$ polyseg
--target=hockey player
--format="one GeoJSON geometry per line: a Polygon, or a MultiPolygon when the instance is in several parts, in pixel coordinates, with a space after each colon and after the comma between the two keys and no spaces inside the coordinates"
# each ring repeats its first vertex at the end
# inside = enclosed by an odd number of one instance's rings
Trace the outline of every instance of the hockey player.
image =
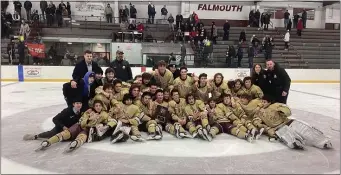
{"type": "Polygon", "coordinates": [[[149,92],[144,92],[141,97],[141,102],[139,105],[139,107],[141,111],[139,118],[142,124],[140,125],[139,126],[139,130],[148,132],[149,135],[148,140],[158,140],[162,139],[162,126],[158,125],[156,121],[154,119],[155,105],[153,101],[151,99],[151,93],[149,92]]]}
{"type": "Polygon", "coordinates": [[[321,131],[314,127],[300,120],[287,118],[291,116],[291,112],[290,108],[286,105],[282,103],[273,103],[274,101],[271,97],[265,96],[262,101],[264,106],[255,115],[254,124],[259,127],[265,127],[268,135],[273,137],[277,137],[285,144],[290,148],[303,149],[305,145],[309,146],[313,146],[321,149],[326,148],[332,148],[332,144],[330,138],[326,137],[321,131]]]}
{"type": "Polygon", "coordinates": [[[78,122],[81,116],[81,112],[80,111],[82,107],[82,102],[81,98],[75,98],[73,102],[73,107],[68,107],[64,109],[53,118],[52,120],[55,125],[55,127],[49,131],[44,132],[39,134],[28,134],[24,135],[23,140],[27,140],[47,139],[63,131],[64,130],[66,130],[78,122]]]}
{"type": "Polygon", "coordinates": [[[188,71],[186,67],[181,67],[180,70],[180,77],[179,77],[175,79],[173,85],[174,83],[174,89],[177,89],[180,95],[180,98],[185,98],[188,94],[192,92],[194,83],[197,81],[197,77],[193,76],[188,76],[187,73],[188,71]]]}
{"type": "Polygon", "coordinates": [[[186,102],[187,104],[184,109],[185,116],[187,117],[188,121],[186,125],[186,127],[189,131],[189,132],[192,136],[194,138],[199,135],[199,137],[206,140],[211,141],[212,139],[208,132],[210,130],[210,126],[208,121],[207,112],[204,102],[200,100],[195,100],[194,95],[189,93],[186,97],[186,102]]]}
{"type": "Polygon", "coordinates": [[[155,83],[155,78],[154,80],[153,75],[147,72],[144,72],[142,75],[142,79],[141,92],[144,92],[149,91],[149,87],[150,87],[149,85],[151,81],[154,81],[155,83]]]}
{"type": "Polygon", "coordinates": [[[163,89],[168,88],[172,89],[173,81],[174,81],[172,72],[167,69],[166,66],[167,65],[165,61],[161,60],[162,61],[159,61],[157,65],[157,69],[154,69],[156,70],[152,72],[152,74],[155,79],[157,84],[163,89]]]}
{"type": "Polygon", "coordinates": [[[123,84],[121,80],[117,79],[115,81],[114,79],[113,86],[113,97],[110,103],[111,103],[111,106],[113,106],[118,103],[122,102],[123,98],[124,95],[128,93],[128,89],[124,88],[122,88],[123,84]]]}
{"type": "Polygon", "coordinates": [[[170,89],[166,88],[167,89],[163,89],[163,100],[168,103],[170,100],[171,102],[170,89]]]}
{"type": "Polygon", "coordinates": [[[199,75],[199,81],[194,84],[193,88],[193,93],[195,94],[196,98],[197,99],[203,101],[205,103],[207,103],[209,96],[212,91],[212,89],[211,85],[207,82],[207,74],[205,73],[203,73],[199,75]]]}
{"type": "Polygon", "coordinates": [[[242,88],[244,85],[243,81],[241,79],[237,79],[235,80],[234,81],[234,87],[231,91],[233,97],[235,97],[239,98],[244,92],[242,89],[242,88]]]}
{"type": "Polygon", "coordinates": [[[214,75],[214,79],[210,81],[210,84],[212,88],[212,96],[215,100],[220,98],[220,97],[223,93],[228,94],[232,93],[231,92],[227,85],[227,83],[228,82],[224,81],[224,77],[221,73],[217,73],[214,75]]]}
{"type": "Polygon", "coordinates": [[[187,120],[185,115],[184,114],[184,108],[186,105],[186,101],[184,98],[180,98],[179,91],[175,89],[174,88],[171,92],[172,99],[169,103],[169,111],[171,115],[173,123],[173,126],[170,127],[170,133],[175,135],[178,138],[190,137],[188,136],[183,126],[186,126],[187,120]]]}
{"type": "Polygon", "coordinates": [[[102,91],[95,96],[89,103],[92,104],[94,100],[95,101],[98,100],[102,102],[104,106],[103,107],[105,111],[109,111],[110,107],[110,103],[113,98],[114,98],[113,93],[113,89],[112,84],[105,84],[103,87],[103,91],[102,91]]]}
{"type": "MultiPolygon", "coordinates": [[[[217,134],[221,133],[225,133],[230,134],[242,139],[246,139],[248,142],[252,142],[254,139],[254,135],[247,132],[247,128],[246,128],[242,125],[237,125],[239,126],[234,125],[232,121],[229,119],[229,115],[233,115],[230,111],[229,113],[223,105],[219,107],[218,108],[219,103],[215,108],[215,102],[210,102],[210,107],[208,115],[212,118],[214,124],[212,126],[209,132],[209,135],[213,138],[215,138],[217,134]]],[[[224,93],[223,98],[225,95],[224,93]]]]}
{"type": "MultiPolygon", "coordinates": [[[[60,142],[64,140],[73,140],[69,145],[66,150],[67,152],[72,151],[84,144],[87,141],[88,135],[91,135],[93,133],[89,133],[89,129],[99,124],[105,125],[107,123],[108,117],[108,112],[107,114],[104,110],[103,112],[103,106],[101,101],[94,101],[94,106],[91,110],[85,111],[79,121],[80,122],[73,125],[69,128],[61,132],[42,142],[41,145],[36,151],[41,150],[43,150],[53,144],[60,142]]],[[[88,140],[90,143],[91,141],[88,140]]]]}
{"type": "Polygon", "coordinates": [[[124,103],[119,103],[112,107],[109,113],[109,115],[116,119],[118,122],[116,128],[111,137],[111,143],[126,141],[127,135],[128,137],[130,133],[130,138],[134,141],[144,141],[138,128],[138,127],[141,123],[139,117],[141,115],[141,111],[137,105],[133,104],[133,99],[132,95],[128,94],[125,94],[122,101],[124,103]],[[131,132],[128,132],[129,131],[121,128],[130,127],[131,131],[131,132]]]}
{"type": "Polygon", "coordinates": [[[259,109],[263,107],[262,100],[258,98],[252,99],[252,96],[244,93],[244,94],[241,95],[239,100],[236,101],[240,104],[240,105],[244,111],[246,116],[248,120],[252,120],[254,115],[259,109]]]}
{"type": "Polygon", "coordinates": [[[252,78],[248,76],[243,79],[243,83],[244,85],[242,89],[243,92],[248,94],[252,96],[252,98],[261,98],[259,99],[263,98],[264,95],[262,90],[256,85],[252,84],[252,78]]]}

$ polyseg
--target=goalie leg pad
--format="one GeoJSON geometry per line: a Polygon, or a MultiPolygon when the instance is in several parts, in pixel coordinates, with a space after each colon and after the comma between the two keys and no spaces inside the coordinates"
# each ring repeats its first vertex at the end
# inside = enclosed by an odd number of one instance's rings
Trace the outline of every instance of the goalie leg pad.
{"type": "Polygon", "coordinates": [[[312,146],[323,149],[325,147],[326,143],[327,145],[331,143],[331,142],[330,138],[326,137],[323,132],[322,132],[316,128],[302,121],[298,120],[294,120],[288,127],[302,137],[305,141],[307,145],[312,146]]]}
{"type": "Polygon", "coordinates": [[[286,125],[284,125],[276,131],[276,135],[279,137],[282,142],[290,148],[295,149],[293,148],[297,148],[297,145],[304,145],[303,138],[301,137],[294,131],[286,125]]]}

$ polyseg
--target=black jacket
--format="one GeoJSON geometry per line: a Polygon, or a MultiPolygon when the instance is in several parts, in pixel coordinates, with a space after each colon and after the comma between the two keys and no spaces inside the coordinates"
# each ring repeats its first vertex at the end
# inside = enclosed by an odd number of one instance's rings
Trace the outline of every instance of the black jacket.
{"type": "Polygon", "coordinates": [[[268,92],[267,86],[268,87],[266,79],[265,70],[261,70],[259,74],[254,73],[253,72],[251,76],[252,80],[251,79],[252,84],[256,85],[260,87],[264,94],[267,94],[268,92]]]}
{"type": "Polygon", "coordinates": [[[102,79],[95,79],[95,81],[91,84],[90,88],[90,92],[89,99],[91,99],[95,97],[96,93],[95,94],[95,89],[100,86],[103,86],[104,85],[102,81],[102,79]]]}
{"type": "Polygon", "coordinates": [[[176,16],[176,21],[181,21],[179,22],[183,21],[183,16],[179,14],[177,15],[176,16]]]}
{"type": "Polygon", "coordinates": [[[116,78],[126,82],[126,81],[134,79],[133,78],[132,71],[130,65],[128,61],[124,60],[118,61],[120,60],[115,59],[115,60],[111,62],[109,67],[113,68],[115,72],[116,78]]]}
{"type": "Polygon", "coordinates": [[[230,24],[227,22],[225,23],[223,28],[225,32],[229,31],[230,29],[230,24]]]}
{"type": "MultiPolygon", "coordinates": [[[[83,60],[76,64],[74,69],[73,72],[72,76],[73,80],[78,81],[83,78],[86,73],[88,72],[88,68],[86,63],[83,57],[83,60]]],[[[98,73],[102,73],[103,75],[103,71],[102,69],[97,63],[93,61],[92,64],[92,72],[98,73]]]]}
{"type": "Polygon", "coordinates": [[[285,69],[280,67],[276,62],[273,70],[272,71],[268,69],[265,73],[266,77],[266,81],[268,82],[269,94],[276,96],[280,95],[283,91],[288,92],[289,92],[290,87],[291,83],[291,80],[285,69]]]}
{"type": "Polygon", "coordinates": [[[65,98],[69,101],[72,101],[74,99],[82,99],[84,89],[84,85],[85,83],[83,79],[79,79],[81,80],[77,81],[77,86],[76,88],[72,88],[71,86],[71,82],[64,83],[63,86],[63,94],[65,98]]]}
{"type": "MultiPolygon", "coordinates": [[[[13,2],[15,10],[20,10],[22,8],[22,4],[18,1],[14,1],[16,2],[13,2]]],[[[20,15],[21,15],[21,14],[20,13],[20,15]]]]}
{"type": "Polygon", "coordinates": [[[47,1],[40,1],[40,7],[41,9],[46,10],[48,6],[48,5],[47,1]]]}
{"type": "Polygon", "coordinates": [[[26,10],[30,10],[32,7],[32,3],[29,1],[25,1],[24,3],[24,7],[26,10]]]}
{"type": "Polygon", "coordinates": [[[168,14],[168,10],[167,9],[163,7],[161,10],[161,14],[163,15],[167,15],[168,14]]]}
{"type": "Polygon", "coordinates": [[[52,120],[55,125],[58,129],[62,130],[64,126],[68,128],[77,123],[79,120],[81,116],[81,113],[76,114],[73,109],[73,107],[69,107],[62,110],[62,111],[55,116],[52,120]]]}

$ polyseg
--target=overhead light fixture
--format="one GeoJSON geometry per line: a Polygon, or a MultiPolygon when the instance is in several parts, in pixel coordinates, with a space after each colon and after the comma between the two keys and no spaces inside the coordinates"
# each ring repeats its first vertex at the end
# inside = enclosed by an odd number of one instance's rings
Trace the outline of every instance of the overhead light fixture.
{"type": "Polygon", "coordinates": [[[73,43],[71,42],[66,43],[70,45],[73,43]]]}

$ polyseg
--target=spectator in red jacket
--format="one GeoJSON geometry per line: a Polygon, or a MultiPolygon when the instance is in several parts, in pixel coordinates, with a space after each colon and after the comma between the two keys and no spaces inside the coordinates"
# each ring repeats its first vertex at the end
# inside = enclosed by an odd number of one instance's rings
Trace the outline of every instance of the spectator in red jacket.
{"type": "Polygon", "coordinates": [[[137,29],[138,31],[142,33],[144,30],[144,25],[142,23],[138,22],[137,29]]]}
{"type": "Polygon", "coordinates": [[[297,32],[298,36],[302,36],[301,35],[303,28],[303,23],[302,18],[300,18],[297,25],[297,32]]]}
{"type": "Polygon", "coordinates": [[[196,40],[196,38],[198,34],[198,32],[195,28],[194,26],[193,29],[189,34],[191,39],[192,40],[196,40]]]}
{"type": "Polygon", "coordinates": [[[199,21],[198,15],[193,11],[194,18],[195,22],[196,25],[199,21]]]}

